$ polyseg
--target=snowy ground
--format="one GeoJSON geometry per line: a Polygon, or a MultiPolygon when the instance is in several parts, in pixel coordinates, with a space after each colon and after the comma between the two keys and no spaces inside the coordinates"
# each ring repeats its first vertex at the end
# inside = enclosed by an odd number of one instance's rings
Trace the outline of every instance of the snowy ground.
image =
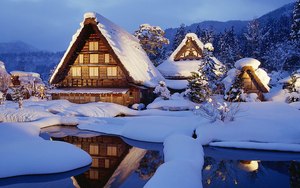
{"type": "MultiPolygon", "coordinates": [[[[138,140],[164,143],[165,163],[159,167],[156,173],[144,187],[202,187],[201,176],[204,155],[202,145],[208,144],[221,147],[229,147],[300,152],[300,113],[299,109],[300,103],[287,104],[283,102],[271,102],[241,103],[240,112],[234,121],[225,123],[217,121],[213,123],[191,111],[167,111],[159,110],[160,107],[166,109],[168,105],[172,107],[176,106],[176,100],[168,104],[161,102],[152,105],[159,109],[149,109],[141,111],[134,110],[114,104],[106,103],[72,104],[65,100],[57,100],[53,101],[25,101],[22,108],[18,110],[18,104],[10,102],[0,106],[0,148],[2,152],[0,163],[0,169],[8,169],[0,172],[0,178],[29,174],[43,174],[67,171],[91,164],[91,159],[89,155],[75,146],[66,143],[46,141],[39,137],[40,128],[57,124],[77,125],[81,129],[90,130],[121,135],[125,137],[138,140]],[[127,117],[114,118],[117,114],[125,114],[127,117]],[[196,130],[197,140],[191,137],[196,130]]],[[[178,102],[180,109],[189,109],[192,104],[182,100],[178,102]],[[182,107],[185,102],[187,107],[182,107]]]]}

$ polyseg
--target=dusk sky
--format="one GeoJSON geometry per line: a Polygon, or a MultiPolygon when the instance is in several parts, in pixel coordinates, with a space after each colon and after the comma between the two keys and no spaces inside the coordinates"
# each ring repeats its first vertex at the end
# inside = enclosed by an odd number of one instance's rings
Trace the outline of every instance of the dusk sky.
{"type": "Polygon", "coordinates": [[[225,21],[232,20],[251,20],[259,17],[284,5],[296,1],[294,0],[230,0],[226,1],[222,0],[124,0],[1,0],[0,13],[0,23],[1,27],[0,34],[0,42],[22,41],[32,45],[40,49],[54,51],[62,51],[66,50],[73,35],[80,27],[79,23],[83,21],[83,15],[87,12],[97,12],[126,30],[131,33],[139,29],[139,25],[145,23],[152,25],[160,26],[162,29],[178,27],[182,23],[188,25],[207,20],[225,21]]]}

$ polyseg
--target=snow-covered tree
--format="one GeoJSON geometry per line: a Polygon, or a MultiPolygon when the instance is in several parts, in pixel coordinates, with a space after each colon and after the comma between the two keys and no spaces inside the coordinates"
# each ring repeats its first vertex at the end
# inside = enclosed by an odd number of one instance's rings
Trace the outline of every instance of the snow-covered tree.
{"type": "Polygon", "coordinates": [[[253,21],[249,23],[247,27],[248,29],[248,33],[244,33],[244,35],[250,44],[251,48],[251,57],[255,58],[260,60],[262,55],[261,53],[262,45],[261,45],[263,41],[268,34],[268,32],[267,32],[263,34],[260,22],[256,19],[253,20],[253,21]]]}
{"type": "MultiPolygon", "coordinates": [[[[11,77],[7,72],[5,68],[5,67],[4,63],[0,61],[0,91],[4,93],[6,93],[7,90],[11,84],[11,77]]],[[[4,97],[5,99],[5,96],[4,97]]]]}
{"type": "Polygon", "coordinates": [[[11,93],[12,100],[18,103],[19,104],[19,108],[22,108],[23,100],[25,96],[25,88],[24,90],[23,86],[18,86],[20,87],[14,87],[10,88],[11,90],[10,95],[11,93]]]}
{"type": "Polygon", "coordinates": [[[232,27],[228,32],[225,28],[224,34],[220,38],[218,47],[219,47],[218,59],[228,67],[228,69],[230,69],[234,67],[234,62],[238,60],[239,58],[240,47],[239,46],[239,42],[234,30],[234,27],[232,27]]]}
{"type": "Polygon", "coordinates": [[[161,48],[163,45],[164,44],[169,44],[169,40],[163,36],[165,32],[158,26],[152,26],[148,24],[142,24],[141,26],[140,24],[140,29],[134,32],[134,36],[136,36],[140,41],[140,43],[147,54],[151,54],[156,55],[157,53],[157,49],[161,48]]]}
{"type": "Polygon", "coordinates": [[[212,57],[212,53],[213,49],[212,45],[209,43],[207,43],[203,51],[204,58],[203,62],[199,66],[198,72],[193,72],[191,73],[192,75],[190,79],[188,79],[187,95],[189,96],[190,100],[196,103],[201,103],[205,101],[213,94],[214,94],[217,88],[218,82],[218,78],[219,76],[217,72],[223,71],[222,70],[222,68],[217,68],[215,62],[212,57]]]}
{"type": "Polygon", "coordinates": [[[296,2],[296,6],[294,7],[293,18],[293,23],[291,27],[291,32],[290,36],[292,41],[297,47],[298,48],[300,48],[300,1],[298,0],[296,2]]]}
{"type": "Polygon", "coordinates": [[[172,42],[172,46],[171,51],[175,51],[185,37],[186,33],[185,26],[186,25],[182,24],[181,23],[180,28],[178,28],[172,42]]]}
{"type": "Polygon", "coordinates": [[[203,65],[200,65],[198,71],[199,72],[191,72],[192,76],[188,80],[187,91],[187,95],[191,101],[197,103],[201,103],[205,101],[210,95],[211,92],[208,83],[209,85],[207,78],[202,71],[203,65]]]}
{"type": "MultiPolygon", "coordinates": [[[[240,76],[236,76],[233,81],[232,85],[231,85],[229,90],[226,93],[224,97],[225,100],[228,101],[232,102],[243,101],[240,95],[244,93],[244,85],[242,81],[242,78],[240,76]]],[[[239,73],[240,72],[237,70],[234,71],[238,71],[237,75],[238,73],[239,75],[239,73]]]]}
{"type": "Polygon", "coordinates": [[[161,99],[165,100],[169,100],[171,98],[170,93],[170,92],[167,87],[164,81],[160,81],[158,85],[156,87],[153,93],[157,94],[161,99]]]}
{"type": "Polygon", "coordinates": [[[288,101],[289,103],[294,102],[296,102],[300,100],[300,72],[295,71],[290,77],[292,79],[288,82],[289,84],[289,86],[287,88],[290,94],[289,99],[288,97],[288,101]]]}

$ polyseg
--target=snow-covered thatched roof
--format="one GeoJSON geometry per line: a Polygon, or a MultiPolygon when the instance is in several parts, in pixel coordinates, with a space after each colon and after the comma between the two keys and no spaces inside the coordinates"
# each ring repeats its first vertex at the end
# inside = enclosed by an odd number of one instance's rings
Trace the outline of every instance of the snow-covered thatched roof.
{"type": "Polygon", "coordinates": [[[270,89],[268,85],[270,80],[270,77],[268,76],[266,71],[260,68],[259,67],[261,63],[257,60],[253,58],[244,58],[239,60],[235,63],[235,67],[237,68],[234,68],[228,71],[228,76],[222,81],[225,85],[226,90],[229,91],[231,85],[233,84],[234,78],[245,72],[252,75],[252,78],[256,81],[258,85],[262,90],[264,92],[269,92],[270,89]]]}
{"type": "MultiPolygon", "coordinates": [[[[158,66],[157,69],[162,73],[164,77],[189,77],[191,76],[191,72],[197,72],[199,68],[199,65],[203,63],[203,59],[196,59],[190,60],[188,59],[175,61],[175,58],[181,50],[186,44],[188,39],[191,39],[197,46],[201,51],[204,49],[204,45],[199,39],[196,34],[192,33],[188,33],[177,48],[171,55],[168,59],[158,66]]],[[[219,61],[214,57],[212,57],[216,64],[222,66],[222,63],[219,61]]]]}
{"type": "Polygon", "coordinates": [[[149,59],[145,52],[141,47],[137,38],[112,22],[104,17],[97,13],[89,12],[84,15],[84,21],[80,23],[81,27],[73,36],[72,40],[68,48],[56,69],[49,82],[53,84],[57,83],[64,78],[57,74],[62,71],[68,66],[68,62],[71,57],[70,53],[76,54],[76,45],[79,43],[80,37],[84,37],[83,36],[82,32],[84,32],[85,25],[85,21],[89,19],[93,19],[96,23],[96,31],[95,32],[99,34],[104,41],[104,42],[108,44],[110,49],[117,59],[122,65],[123,70],[128,76],[129,82],[136,84],[143,85],[149,87],[155,87],[158,83],[158,81],[164,80],[163,76],[160,73],[153,65],[149,59]]]}

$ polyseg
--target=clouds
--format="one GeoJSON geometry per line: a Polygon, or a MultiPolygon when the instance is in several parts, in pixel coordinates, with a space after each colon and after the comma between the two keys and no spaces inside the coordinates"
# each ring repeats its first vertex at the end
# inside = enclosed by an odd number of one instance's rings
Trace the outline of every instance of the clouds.
{"type": "Polygon", "coordinates": [[[104,16],[131,33],[139,28],[140,24],[147,23],[160,26],[164,29],[171,27],[177,27],[182,23],[188,25],[206,20],[216,20],[220,21],[235,20],[249,20],[262,15],[294,0],[232,0],[228,1],[220,0],[188,0],[184,1],[180,0],[100,0],[8,0],[1,0],[0,15],[0,23],[1,27],[0,42],[6,42],[10,41],[21,40],[42,49],[46,49],[54,51],[65,50],[69,44],[72,36],[79,27],[79,23],[83,20],[84,13],[92,11],[100,13],[104,16]]]}

